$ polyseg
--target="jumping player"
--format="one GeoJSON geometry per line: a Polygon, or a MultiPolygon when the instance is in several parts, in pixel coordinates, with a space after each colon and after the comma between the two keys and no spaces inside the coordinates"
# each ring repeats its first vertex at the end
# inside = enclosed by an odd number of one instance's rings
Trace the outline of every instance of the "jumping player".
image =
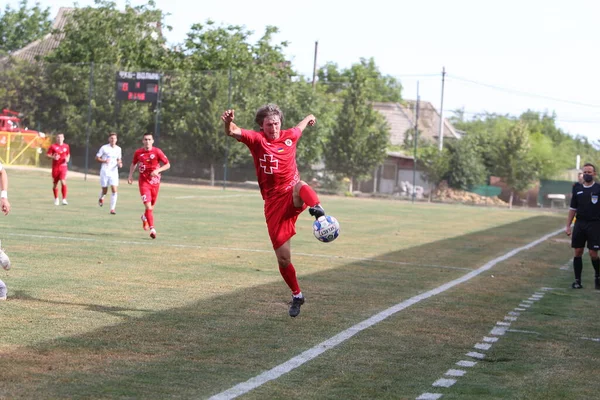
{"type": "Polygon", "coordinates": [[[64,143],[64,133],[60,133],[56,135],[56,143],[52,144],[48,150],[47,157],[52,158],[52,174],[53,184],[54,204],[58,206],[59,205],[58,186],[58,182],[61,182],[62,205],[68,205],[67,198],[67,187],[66,183],[67,175],[68,163],[70,159],[70,148],[68,144],[64,143]]]}
{"type": "Polygon", "coordinates": [[[137,166],[139,173],[139,177],[138,181],[141,198],[146,210],[141,217],[144,231],[150,229],[150,238],[155,239],[157,234],[154,225],[153,209],[157,199],[160,185],[161,173],[169,169],[170,165],[169,161],[161,149],[153,147],[154,140],[152,134],[143,134],[143,147],[135,151],[129,173],[128,184],[132,184],[133,180],[133,174],[137,166]],[[160,163],[164,164],[161,167],[160,163]]]}
{"type": "Polygon", "coordinates": [[[257,178],[264,203],[264,211],[269,234],[277,259],[280,273],[292,292],[292,300],[289,310],[289,316],[296,317],[300,312],[300,307],[304,304],[305,300],[298,283],[295,269],[291,261],[291,238],[296,234],[295,223],[300,213],[308,206],[310,214],[317,219],[325,214],[317,195],[310,186],[300,179],[296,161],[296,146],[305,128],[315,124],[316,119],[312,114],[306,117],[292,129],[282,130],[283,114],[277,105],[267,104],[256,111],[255,120],[259,127],[259,131],[242,129],[234,123],[234,110],[227,110],[222,115],[225,133],[246,145],[253,156],[257,178]]]}
{"type": "Polygon", "coordinates": [[[122,168],[122,150],[117,144],[117,135],[115,132],[111,132],[108,137],[108,144],[106,144],[101,147],[96,155],[96,159],[101,165],[100,178],[101,190],[98,202],[99,206],[102,207],[104,203],[104,198],[107,193],[109,184],[110,185],[112,194],[110,204],[110,214],[114,215],[118,196],[117,190],[119,183],[119,175],[118,168],[122,168]]]}

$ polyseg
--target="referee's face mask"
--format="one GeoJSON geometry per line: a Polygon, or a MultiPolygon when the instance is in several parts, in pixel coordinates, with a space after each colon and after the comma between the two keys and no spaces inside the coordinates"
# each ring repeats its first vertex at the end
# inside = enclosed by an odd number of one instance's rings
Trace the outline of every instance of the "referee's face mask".
{"type": "Polygon", "coordinates": [[[583,176],[583,180],[588,183],[592,182],[593,180],[594,179],[592,174],[588,174],[584,173],[583,176]]]}

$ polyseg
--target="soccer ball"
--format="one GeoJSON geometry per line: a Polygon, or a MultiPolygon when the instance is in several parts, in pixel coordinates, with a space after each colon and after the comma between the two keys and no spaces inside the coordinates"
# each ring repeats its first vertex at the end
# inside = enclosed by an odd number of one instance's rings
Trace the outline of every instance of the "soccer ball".
{"type": "Polygon", "coordinates": [[[339,223],[335,217],[329,216],[323,216],[318,218],[313,224],[313,234],[319,241],[324,242],[331,242],[335,240],[339,235],[340,229],[339,223]]]}
{"type": "Polygon", "coordinates": [[[8,271],[11,267],[11,263],[9,258],[4,251],[0,249],[0,264],[3,268],[3,269],[8,271]]]}

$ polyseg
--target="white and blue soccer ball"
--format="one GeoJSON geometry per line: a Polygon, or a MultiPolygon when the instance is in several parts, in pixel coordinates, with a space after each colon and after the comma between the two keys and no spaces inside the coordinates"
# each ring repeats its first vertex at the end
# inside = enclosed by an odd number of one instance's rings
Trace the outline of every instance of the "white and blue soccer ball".
{"type": "Polygon", "coordinates": [[[318,218],[313,224],[313,234],[319,241],[324,242],[331,242],[335,240],[339,235],[340,231],[340,227],[339,223],[335,217],[329,216],[323,216],[318,218]]]}

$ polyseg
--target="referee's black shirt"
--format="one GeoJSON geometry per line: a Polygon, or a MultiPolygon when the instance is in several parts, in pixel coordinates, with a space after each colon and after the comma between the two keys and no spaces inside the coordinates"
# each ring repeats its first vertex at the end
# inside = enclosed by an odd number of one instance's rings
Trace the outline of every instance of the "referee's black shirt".
{"type": "Polygon", "coordinates": [[[586,186],[582,184],[575,184],[573,187],[572,196],[570,204],[570,208],[577,211],[576,214],[577,221],[595,221],[600,220],[600,184],[595,182],[590,186],[586,186]]]}

